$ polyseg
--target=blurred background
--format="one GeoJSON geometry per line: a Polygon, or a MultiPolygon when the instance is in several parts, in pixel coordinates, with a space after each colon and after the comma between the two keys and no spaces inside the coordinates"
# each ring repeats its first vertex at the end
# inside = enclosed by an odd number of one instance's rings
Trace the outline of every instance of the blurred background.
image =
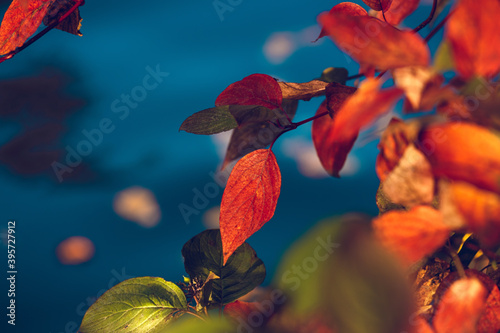
{"type": "MultiPolygon", "coordinates": [[[[87,309],[106,289],[128,278],[140,276],[159,276],[174,282],[182,280],[184,272],[181,250],[183,244],[202,230],[216,226],[223,188],[215,181],[229,137],[228,132],[210,138],[177,131],[183,120],[194,112],[214,106],[215,99],[228,85],[254,73],[263,73],[289,82],[304,82],[317,78],[326,67],[346,67],[352,75],[359,70],[355,62],[346,57],[326,38],[312,44],[320,32],[315,18],[339,1],[320,1],[291,5],[289,1],[168,1],[128,2],[110,0],[102,2],[88,1],[80,9],[83,19],[82,38],[55,29],[12,59],[0,64],[0,217],[2,276],[6,273],[7,249],[7,221],[16,220],[17,308],[16,327],[9,326],[7,332],[76,332],[87,309]]],[[[281,256],[291,243],[322,218],[353,211],[376,215],[375,194],[379,183],[374,171],[378,128],[388,122],[389,116],[360,136],[340,179],[327,178],[315,154],[308,124],[281,137],[274,148],[282,174],[282,190],[274,218],[248,241],[267,266],[266,284],[270,282],[281,256]]],[[[313,116],[320,103],[319,99],[300,103],[296,119],[301,120],[313,116]]],[[[419,9],[404,23],[411,27],[428,14],[429,7],[419,9]]],[[[1,1],[1,12],[5,13],[10,1],[1,1]]],[[[7,307],[7,297],[1,297],[1,309],[7,307]]],[[[9,288],[2,277],[2,295],[9,288]]],[[[3,314],[0,326],[7,325],[3,314]]]]}

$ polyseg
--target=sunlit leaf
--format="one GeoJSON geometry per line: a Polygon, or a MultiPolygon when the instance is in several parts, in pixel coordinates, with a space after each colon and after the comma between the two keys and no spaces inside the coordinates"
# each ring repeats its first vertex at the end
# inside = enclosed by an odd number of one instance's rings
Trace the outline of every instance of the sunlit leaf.
{"type": "Polygon", "coordinates": [[[378,117],[389,111],[390,108],[402,94],[402,90],[395,88],[380,90],[381,84],[380,80],[374,79],[367,79],[360,85],[359,89],[344,102],[335,117],[335,122],[333,130],[333,140],[337,142],[348,142],[357,136],[359,131],[364,127],[369,125],[378,117]]]}
{"type": "Polygon", "coordinates": [[[373,226],[377,237],[382,243],[387,248],[405,264],[410,265],[431,254],[443,245],[451,232],[443,222],[443,218],[439,211],[427,206],[417,206],[409,211],[390,211],[373,220],[373,226]]]}
{"type": "MultiPolygon", "coordinates": [[[[367,16],[368,14],[366,10],[358,4],[350,2],[343,2],[334,6],[330,11],[330,13],[334,13],[338,14],[354,16],[367,16]]],[[[316,40],[316,41],[321,38],[327,35],[326,31],[323,27],[320,33],[320,34],[316,40]]]]}
{"type": "Polygon", "coordinates": [[[26,40],[37,30],[53,0],[30,0],[27,6],[20,0],[13,0],[4,17],[0,29],[0,54],[5,54],[23,45],[26,40]]]}
{"type": "Polygon", "coordinates": [[[496,135],[484,128],[476,125],[460,122],[452,122],[450,123],[431,125],[421,132],[419,136],[419,147],[424,153],[430,161],[433,168],[433,173],[439,177],[446,177],[453,180],[462,180],[475,185],[481,188],[499,193],[500,191],[500,137],[496,135]]]}
{"type": "Polygon", "coordinates": [[[283,99],[293,99],[304,100],[308,101],[313,97],[324,95],[327,84],[326,82],[319,80],[315,80],[304,83],[278,82],[282,92],[283,99]]]}
{"type": "Polygon", "coordinates": [[[197,278],[204,282],[211,274],[216,274],[218,278],[213,279],[212,290],[212,298],[215,303],[227,304],[246,294],[263,282],[266,274],[265,266],[250,245],[246,242],[239,246],[223,266],[222,245],[220,232],[217,228],[213,230],[206,230],[192,238],[183,246],[182,253],[184,260],[184,264],[186,271],[192,279],[197,278]]]}
{"type": "Polygon", "coordinates": [[[273,152],[268,149],[260,149],[245,156],[235,165],[228,180],[221,202],[220,222],[224,259],[225,264],[234,251],[249,237],[271,219],[274,214],[281,187],[281,174],[273,152]]]}
{"type": "Polygon", "coordinates": [[[324,28],[335,43],[341,50],[366,67],[373,67],[381,70],[385,70],[409,66],[428,66],[430,59],[430,53],[426,43],[420,36],[410,31],[402,31],[395,28],[389,24],[373,17],[363,16],[355,16],[327,13],[323,13],[318,18],[320,25],[324,28]]]}
{"type": "Polygon", "coordinates": [[[446,292],[440,301],[435,315],[433,319],[433,323],[436,333],[447,333],[451,332],[462,333],[469,333],[476,332],[476,327],[484,307],[484,303],[487,295],[486,289],[479,280],[472,278],[466,278],[454,282],[446,292]]]}
{"type": "Polygon", "coordinates": [[[123,332],[154,333],[159,332],[169,325],[173,318],[172,314],[177,311],[187,309],[187,304],[185,296],[181,289],[175,284],[156,277],[141,277],[125,280],[104,293],[87,311],[83,319],[79,332],[84,333],[99,333],[106,332],[113,333],[123,332]]]}
{"type": "Polygon", "coordinates": [[[474,0],[462,0],[457,3],[455,10],[446,25],[445,38],[450,44],[456,68],[459,74],[466,79],[468,79],[475,75],[480,76],[484,76],[490,78],[498,74],[500,70],[500,59],[498,55],[500,52],[500,34],[496,33],[500,30],[500,2],[497,0],[483,0],[479,3],[474,0]]]}

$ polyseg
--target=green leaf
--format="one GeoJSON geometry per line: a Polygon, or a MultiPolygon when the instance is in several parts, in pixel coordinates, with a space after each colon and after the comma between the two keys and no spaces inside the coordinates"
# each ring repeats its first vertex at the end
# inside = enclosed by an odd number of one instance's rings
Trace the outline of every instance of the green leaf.
{"type": "Polygon", "coordinates": [[[286,254],[277,271],[274,282],[287,295],[289,314],[298,320],[310,321],[320,312],[329,325],[335,326],[337,332],[364,333],[376,333],[399,332],[406,331],[411,312],[410,290],[400,269],[372,237],[370,231],[370,220],[363,216],[351,214],[340,218],[325,220],[300,239],[286,254]]]}
{"type": "Polygon", "coordinates": [[[157,332],[165,328],[173,319],[172,314],[177,311],[187,309],[187,302],[184,294],[180,288],[175,284],[156,277],[140,277],[126,280],[107,291],[89,308],[84,317],[79,332],[84,333],[111,333],[115,332],[138,333],[150,333],[157,332]]]}
{"type": "Polygon", "coordinates": [[[215,303],[227,304],[248,293],[263,282],[266,274],[265,266],[248,243],[242,244],[228,260],[225,266],[222,265],[223,262],[221,238],[219,229],[206,230],[189,240],[183,247],[182,252],[186,271],[192,279],[204,281],[209,277],[210,273],[216,274],[219,278],[213,279],[211,289],[213,299],[215,303]]]}
{"type": "Polygon", "coordinates": [[[205,321],[195,318],[191,316],[186,316],[181,319],[171,326],[159,333],[217,333],[236,332],[236,328],[223,318],[221,319],[211,317],[209,320],[205,321]]]}
{"type": "Polygon", "coordinates": [[[203,110],[196,113],[187,118],[181,125],[180,130],[195,134],[210,135],[230,130],[237,127],[238,123],[229,110],[230,106],[221,106],[203,110]]]}
{"type": "Polygon", "coordinates": [[[319,80],[330,83],[334,82],[339,83],[345,86],[348,75],[348,72],[346,68],[339,68],[329,67],[324,70],[319,80]]]}

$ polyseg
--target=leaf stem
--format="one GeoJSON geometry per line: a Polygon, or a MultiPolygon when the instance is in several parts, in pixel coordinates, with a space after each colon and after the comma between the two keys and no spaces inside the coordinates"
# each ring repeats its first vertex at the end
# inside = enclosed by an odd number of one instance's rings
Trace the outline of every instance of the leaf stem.
{"type": "Polygon", "coordinates": [[[347,77],[346,80],[347,81],[363,77],[366,75],[364,73],[360,73],[352,76],[347,77]]]}
{"type": "Polygon", "coordinates": [[[0,57],[0,63],[4,62],[4,61],[12,58],[13,56],[22,51],[42,37],[47,33],[58,25],[76,10],[79,6],[83,5],[85,0],[78,0],[73,7],[72,7],[63,15],[57,20],[52,23],[37,34],[26,42],[21,46],[10,52],[0,57]]]}
{"type": "Polygon", "coordinates": [[[198,318],[206,322],[207,321],[206,318],[205,318],[194,312],[189,311],[185,311],[184,313],[189,314],[198,318]]]}
{"type": "Polygon", "coordinates": [[[447,249],[455,265],[457,272],[461,278],[466,278],[466,276],[464,268],[458,255],[454,249],[449,246],[447,246],[447,249]]]}
{"type": "Polygon", "coordinates": [[[437,0],[433,0],[433,3],[431,11],[429,15],[426,20],[425,20],[418,26],[414,29],[413,28],[413,32],[417,32],[419,31],[429,24],[434,17],[437,7],[437,0]]]}

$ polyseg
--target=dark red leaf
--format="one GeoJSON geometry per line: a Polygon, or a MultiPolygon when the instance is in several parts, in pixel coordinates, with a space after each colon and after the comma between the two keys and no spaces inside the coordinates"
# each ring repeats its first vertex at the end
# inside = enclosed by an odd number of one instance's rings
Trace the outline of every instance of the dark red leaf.
{"type": "Polygon", "coordinates": [[[216,106],[231,105],[259,105],[271,109],[280,108],[282,103],[282,93],[278,82],[270,76],[262,74],[253,74],[228,86],[217,98],[215,104],[216,106]]]}

